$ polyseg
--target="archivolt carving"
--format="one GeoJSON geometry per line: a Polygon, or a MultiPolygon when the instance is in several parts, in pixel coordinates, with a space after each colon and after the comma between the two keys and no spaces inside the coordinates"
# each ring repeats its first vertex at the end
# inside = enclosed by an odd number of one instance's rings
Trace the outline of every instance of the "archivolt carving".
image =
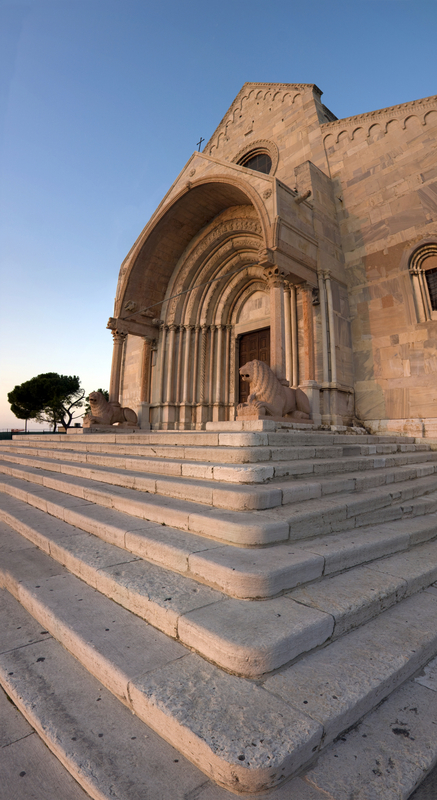
{"type": "MultiPolygon", "coordinates": [[[[261,227],[257,219],[250,219],[239,218],[227,220],[219,224],[205,235],[194,247],[187,257],[185,253],[180,260],[181,266],[169,284],[167,291],[167,296],[171,296],[182,292],[192,286],[206,281],[218,276],[221,271],[225,272],[230,271],[229,262],[242,253],[247,253],[247,258],[253,260],[253,253],[257,252],[262,241],[261,236],[261,227]]],[[[192,321],[192,315],[193,306],[199,304],[202,290],[195,290],[180,298],[176,298],[167,303],[166,322],[175,318],[179,310],[185,321],[192,321]]]]}

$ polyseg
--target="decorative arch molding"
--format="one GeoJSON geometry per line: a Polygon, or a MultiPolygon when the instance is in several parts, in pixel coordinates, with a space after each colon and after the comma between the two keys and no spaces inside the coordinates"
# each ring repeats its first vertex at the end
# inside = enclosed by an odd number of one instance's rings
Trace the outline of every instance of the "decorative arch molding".
{"type": "Polygon", "coordinates": [[[232,160],[232,163],[239,164],[242,159],[253,151],[254,152],[266,153],[271,157],[272,165],[269,175],[273,176],[276,172],[279,160],[279,150],[276,144],[272,141],[265,139],[260,139],[251,142],[238,151],[238,152],[232,160]]]}
{"type": "Polygon", "coordinates": [[[168,286],[166,297],[170,298],[183,292],[187,293],[168,301],[163,317],[166,323],[175,322],[195,323],[205,317],[204,306],[206,297],[223,291],[223,284],[219,282],[206,286],[202,285],[246,264],[252,264],[257,259],[259,249],[262,245],[262,230],[253,210],[249,206],[223,212],[221,221],[216,219],[200,240],[196,242],[190,251],[183,254],[168,286]]]}
{"type": "MultiPolygon", "coordinates": [[[[162,303],[178,260],[196,238],[201,230],[226,209],[247,204],[253,207],[263,247],[271,247],[273,243],[273,230],[267,210],[262,199],[250,183],[238,176],[230,175],[216,175],[212,178],[202,178],[186,184],[169,203],[160,209],[143,231],[120,269],[114,316],[119,317],[125,304],[130,301],[145,305],[149,305],[162,303]]],[[[159,304],[156,308],[156,315],[159,316],[159,304]]]]}
{"type": "Polygon", "coordinates": [[[380,125],[381,135],[389,134],[393,123],[398,123],[401,130],[408,131],[408,120],[416,118],[421,126],[433,125],[437,124],[437,95],[425,99],[360,115],[322,124],[321,129],[326,147],[338,146],[345,142],[352,142],[356,137],[358,131],[363,130],[365,139],[372,139],[372,129],[376,124],[380,125]]]}
{"type": "Polygon", "coordinates": [[[437,237],[431,237],[416,244],[403,254],[400,266],[402,270],[408,269],[411,279],[418,322],[437,321],[437,237]]]}

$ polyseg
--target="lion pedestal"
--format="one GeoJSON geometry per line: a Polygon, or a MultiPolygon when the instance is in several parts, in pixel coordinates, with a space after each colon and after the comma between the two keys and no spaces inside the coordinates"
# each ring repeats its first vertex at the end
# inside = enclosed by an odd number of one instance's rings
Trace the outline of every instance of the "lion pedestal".
{"type": "Polygon", "coordinates": [[[250,392],[247,403],[237,405],[237,420],[251,420],[270,419],[280,421],[285,419],[303,422],[312,422],[310,404],[307,396],[300,388],[294,389],[284,385],[279,381],[271,369],[263,361],[254,360],[241,367],[239,371],[242,379],[250,383],[250,392]]]}

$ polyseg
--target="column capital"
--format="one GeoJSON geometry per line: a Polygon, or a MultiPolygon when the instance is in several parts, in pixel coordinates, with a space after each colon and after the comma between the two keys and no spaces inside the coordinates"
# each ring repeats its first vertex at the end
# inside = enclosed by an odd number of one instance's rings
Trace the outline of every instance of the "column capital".
{"type": "Polygon", "coordinates": [[[280,287],[284,287],[284,274],[282,270],[277,266],[273,264],[264,268],[263,273],[264,277],[268,284],[270,288],[280,287]]]}
{"type": "Polygon", "coordinates": [[[331,271],[329,270],[322,270],[322,274],[325,280],[330,280],[331,276],[331,271]]]}
{"type": "Polygon", "coordinates": [[[124,341],[127,336],[127,333],[119,331],[115,329],[110,331],[113,337],[114,343],[124,341]]]}

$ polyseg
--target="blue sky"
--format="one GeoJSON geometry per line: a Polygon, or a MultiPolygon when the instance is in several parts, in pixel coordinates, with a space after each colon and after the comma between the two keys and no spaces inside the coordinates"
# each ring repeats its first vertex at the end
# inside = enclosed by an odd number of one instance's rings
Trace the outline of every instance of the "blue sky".
{"type": "Polygon", "coordinates": [[[195,148],[200,136],[207,141],[245,81],[316,83],[323,91],[323,101],[340,118],[437,94],[436,46],[437,0],[293,0],[200,2],[164,0],[159,4],[148,0],[0,0],[0,429],[22,426],[11,413],[5,395],[16,385],[44,371],[79,375],[86,392],[109,385],[112,342],[106,323],[112,311],[119,266],[155,208],[195,148]]]}

